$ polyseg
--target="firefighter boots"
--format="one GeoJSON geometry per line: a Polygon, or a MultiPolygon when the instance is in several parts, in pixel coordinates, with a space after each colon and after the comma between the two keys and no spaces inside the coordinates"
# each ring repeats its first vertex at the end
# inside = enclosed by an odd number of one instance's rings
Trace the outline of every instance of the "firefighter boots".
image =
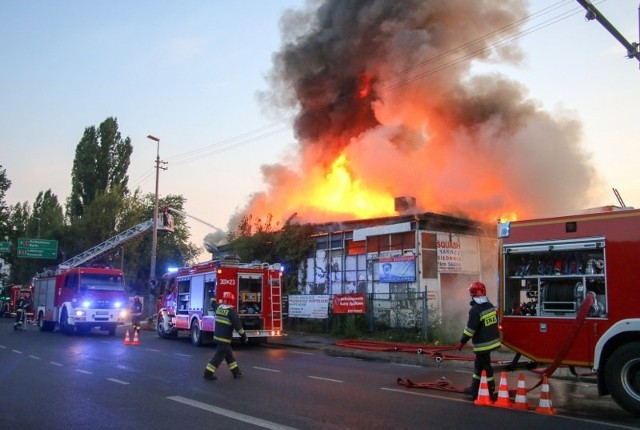
{"type": "Polygon", "coordinates": [[[239,368],[240,367],[235,367],[235,368],[231,370],[234,378],[237,378],[235,379],[242,377],[242,374],[239,368]]]}
{"type": "Polygon", "coordinates": [[[488,387],[490,398],[491,400],[495,402],[497,400],[498,396],[497,392],[495,390],[495,380],[490,380],[492,381],[488,381],[488,387]]]}
{"type": "Polygon", "coordinates": [[[216,380],[217,378],[214,374],[214,373],[206,369],[205,370],[203,376],[204,379],[209,380],[216,380]]]}
{"type": "Polygon", "coordinates": [[[480,383],[480,379],[473,378],[472,381],[471,386],[467,387],[464,388],[464,394],[468,395],[473,402],[477,399],[479,390],[480,383]]]}

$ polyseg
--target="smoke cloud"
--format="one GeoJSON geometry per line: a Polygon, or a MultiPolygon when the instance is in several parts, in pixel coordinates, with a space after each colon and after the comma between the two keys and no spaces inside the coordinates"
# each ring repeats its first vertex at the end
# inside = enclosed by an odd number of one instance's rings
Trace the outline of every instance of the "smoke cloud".
{"type": "MultiPolygon", "coordinates": [[[[517,214],[518,218],[558,214],[588,207],[589,190],[599,181],[588,155],[580,145],[581,124],[568,113],[551,113],[543,110],[522,85],[501,74],[472,74],[472,61],[519,63],[524,56],[514,43],[505,43],[506,38],[521,30],[515,23],[527,16],[527,1],[518,0],[490,1],[444,0],[331,0],[309,2],[303,10],[288,10],[281,19],[283,46],[273,57],[273,68],[268,76],[270,90],[259,95],[266,111],[296,112],[293,124],[296,141],[295,154],[284,163],[262,166],[266,190],[253,196],[244,211],[258,218],[270,214],[280,220],[297,211],[299,220],[314,222],[363,217],[320,198],[313,191],[321,185],[339,155],[346,155],[345,169],[357,192],[370,192],[382,197],[414,196],[421,211],[448,213],[491,222],[500,217],[517,214]]],[[[393,215],[386,205],[375,215],[393,215]]]]}

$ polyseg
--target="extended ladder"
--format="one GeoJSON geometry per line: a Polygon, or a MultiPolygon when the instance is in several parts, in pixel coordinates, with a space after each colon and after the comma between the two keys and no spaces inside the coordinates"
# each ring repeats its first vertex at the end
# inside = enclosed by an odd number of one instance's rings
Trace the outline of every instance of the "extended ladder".
{"type": "Polygon", "coordinates": [[[107,240],[72,258],[65,261],[59,265],[59,269],[73,268],[96,258],[102,254],[122,245],[149,230],[153,227],[153,220],[148,220],[133,227],[107,240]]]}

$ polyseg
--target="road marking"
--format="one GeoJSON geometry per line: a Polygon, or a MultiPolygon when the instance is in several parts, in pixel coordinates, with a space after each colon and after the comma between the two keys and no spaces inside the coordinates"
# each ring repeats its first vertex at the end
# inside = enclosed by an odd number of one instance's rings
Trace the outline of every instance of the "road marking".
{"type": "Polygon", "coordinates": [[[176,353],[174,353],[174,355],[181,356],[181,357],[185,357],[192,358],[192,355],[188,354],[176,353]]]}
{"type": "Polygon", "coordinates": [[[268,421],[232,411],[180,396],[171,396],[166,398],[168,399],[220,415],[233,419],[251,424],[259,427],[276,430],[295,430],[295,428],[268,421]]]}
{"type": "Polygon", "coordinates": [[[93,374],[93,372],[80,369],[73,369],[77,372],[87,374],[93,374]]]}
{"type": "Polygon", "coordinates": [[[50,364],[61,367],[64,365],[62,364],[57,362],[51,361],[50,360],[50,364]]]}
{"type": "Polygon", "coordinates": [[[422,368],[422,366],[410,364],[396,363],[391,363],[392,366],[408,367],[417,368],[422,368]]]}
{"type": "Polygon", "coordinates": [[[113,378],[107,378],[107,380],[112,381],[112,382],[124,385],[128,385],[131,383],[124,381],[113,378]]]}
{"type": "Polygon", "coordinates": [[[401,389],[392,389],[384,387],[381,387],[381,390],[399,393],[419,396],[438,399],[447,400],[461,403],[474,404],[470,400],[466,400],[453,398],[448,397],[429,394],[422,392],[418,392],[408,391],[401,389]]]}
{"type": "Polygon", "coordinates": [[[261,370],[271,372],[279,373],[281,372],[280,370],[272,369],[261,367],[253,366],[252,368],[259,370],[261,370]]]}
{"type": "Polygon", "coordinates": [[[29,357],[33,359],[40,360],[41,358],[37,356],[33,355],[29,355],[29,357]]]}
{"type": "Polygon", "coordinates": [[[19,354],[22,354],[23,352],[18,350],[12,349],[12,352],[19,354]]]}
{"type": "Polygon", "coordinates": [[[6,349],[7,347],[4,345],[0,345],[1,350],[2,349],[6,349]]]}
{"type": "Polygon", "coordinates": [[[302,351],[301,351],[294,350],[290,352],[294,354],[305,355],[314,355],[314,353],[302,351]]]}
{"type": "Polygon", "coordinates": [[[146,348],[144,349],[149,351],[156,352],[160,352],[160,350],[158,349],[150,348],[146,348]]]}
{"type": "Polygon", "coordinates": [[[322,380],[326,381],[331,382],[343,383],[344,381],[343,380],[339,380],[327,378],[314,376],[308,376],[309,378],[314,379],[322,380]]]}

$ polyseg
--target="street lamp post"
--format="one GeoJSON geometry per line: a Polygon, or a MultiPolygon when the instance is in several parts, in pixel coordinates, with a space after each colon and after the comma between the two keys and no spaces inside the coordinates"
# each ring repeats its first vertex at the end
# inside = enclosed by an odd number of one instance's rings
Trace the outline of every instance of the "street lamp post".
{"type": "MultiPolygon", "coordinates": [[[[156,142],[157,143],[156,168],[155,193],[152,240],[150,271],[150,288],[156,285],[156,270],[157,242],[158,220],[158,202],[159,180],[160,161],[159,152],[159,145],[160,139],[152,135],[148,135],[147,138],[156,142]]],[[[153,314],[153,306],[151,303],[151,295],[150,293],[148,302],[149,318],[151,318],[153,314]]]]}

